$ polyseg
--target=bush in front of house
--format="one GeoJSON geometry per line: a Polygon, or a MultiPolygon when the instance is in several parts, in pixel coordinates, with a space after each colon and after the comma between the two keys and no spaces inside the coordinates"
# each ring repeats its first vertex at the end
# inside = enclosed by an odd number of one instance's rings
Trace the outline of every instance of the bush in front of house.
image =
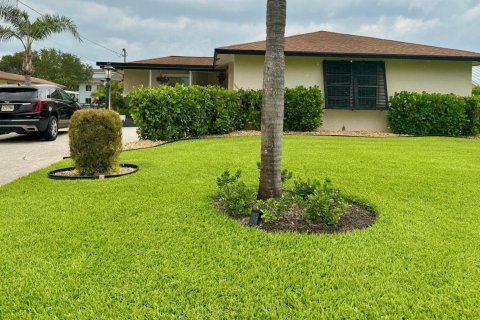
{"type": "MultiPolygon", "coordinates": [[[[285,88],[284,105],[284,131],[314,131],[322,124],[323,106],[323,100],[321,91],[318,86],[307,87],[301,86],[293,88],[285,88]]],[[[261,113],[263,93],[262,90],[239,90],[238,93],[241,97],[242,105],[244,129],[251,129],[260,130],[261,120],[261,113]]]]}
{"type": "MultiPolygon", "coordinates": [[[[160,140],[169,140],[211,134],[223,134],[238,130],[260,129],[262,94],[262,90],[246,90],[232,91],[216,86],[189,86],[178,85],[174,86],[160,86],[152,88],[138,87],[128,95],[128,102],[132,117],[138,125],[140,136],[145,139],[160,140]]],[[[322,93],[318,87],[299,87],[285,89],[285,108],[284,131],[313,131],[321,125],[323,107],[322,93]]]]}
{"type": "MultiPolygon", "coordinates": [[[[467,114],[467,106],[468,98],[457,96],[453,94],[424,93],[419,93],[402,91],[394,95],[390,100],[390,105],[388,115],[388,121],[390,129],[395,133],[404,134],[421,135],[459,136],[468,132],[467,126],[471,123],[475,123],[475,119],[469,119],[470,114],[467,114]]],[[[473,124],[473,127],[477,126],[473,124]]]]}
{"type": "Polygon", "coordinates": [[[154,140],[170,140],[209,134],[221,134],[236,130],[240,105],[240,101],[236,94],[223,88],[214,86],[205,87],[176,85],[177,86],[159,86],[152,88],[138,87],[128,95],[128,101],[132,117],[139,126],[139,133],[142,138],[154,140]]]}
{"type": "Polygon", "coordinates": [[[480,96],[480,86],[474,86],[472,89],[472,95],[475,96],[480,96]]]}
{"type": "Polygon", "coordinates": [[[299,86],[298,87],[285,89],[285,106],[284,131],[314,131],[322,124],[323,106],[323,100],[321,91],[318,86],[309,87],[299,86]]]}
{"type": "Polygon", "coordinates": [[[468,119],[468,121],[464,128],[464,135],[468,136],[472,135],[476,135],[480,134],[480,94],[479,96],[465,97],[466,114],[468,119]]]}
{"type": "Polygon", "coordinates": [[[237,129],[242,130],[260,130],[261,126],[261,113],[263,94],[262,90],[245,89],[241,89],[236,92],[240,98],[241,104],[241,109],[240,120],[239,125],[237,129]]]}
{"type": "Polygon", "coordinates": [[[80,175],[98,175],[111,173],[117,171],[118,167],[118,158],[122,148],[122,123],[118,113],[112,110],[100,109],[84,109],[74,113],[70,121],[69,128],[69,144],[71,157],[75,164],[75,168],[80,175]]]}

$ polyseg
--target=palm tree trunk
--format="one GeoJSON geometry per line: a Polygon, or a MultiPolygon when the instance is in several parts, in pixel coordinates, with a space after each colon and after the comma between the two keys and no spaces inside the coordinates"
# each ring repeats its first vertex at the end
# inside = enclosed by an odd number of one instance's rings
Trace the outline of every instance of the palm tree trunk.
{"type": "Polygon", "coordinates": [[[26,85],[30,85],[32,84],[31,77],[33,73],[33,68],[32,55],[31,48],[26,48],[24,54],[23,64],[22,67],[24,75],[24,84],[26,85]]]}
{"type": "Polygon", "coordinates": [[[258,193],[258,199],[279,198],[282,193],[281,170],[282,144],[283,128],[284,106],[284,73],[285,69],[284,52],[284,44],[286,17],[286,0],[267,0],[267,32],[263,87],[263,102],[261,120],[261,158],[260,181],[258,193]]]}

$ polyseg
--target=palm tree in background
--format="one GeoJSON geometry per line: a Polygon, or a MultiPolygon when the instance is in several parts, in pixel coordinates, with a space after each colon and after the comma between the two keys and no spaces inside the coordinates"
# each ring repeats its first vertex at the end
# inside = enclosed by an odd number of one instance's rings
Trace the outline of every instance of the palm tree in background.
{"type": "Polygon", "coordinates": [[[282,192],[281,169],[282,146],[284,107],[284,74],[285,70],[284,53],[284,43],[286,19],[286,0],[267,0],[267,17],[266,21],[267,31],[266,48],[264,68],[263,91],[263,102],[261,116],[261,157],[260,180],[258,195],[259,199],[277,198],[281,197],[282,192]]]}
{"type": "Polygon", "coordinates": [[[31,23],[29,15],[26,11],[21,10],[10,4],[2,3],[0,6],[0,22],[6,23],[6,25],[0,25],[0,41],[8,41],[15,38],[21,42],[24,48],[24,54],[22,67],[26,85],[31,85],[31,79],[34,69],[32,61],[32,43],[36,41],[40,41],[46,39],[54,34],[65,32],[71,33],[77,40],[81,41],[80,35],[77,30],[76,26],[71,19],[64,16],[44,14],[31,23]]]}

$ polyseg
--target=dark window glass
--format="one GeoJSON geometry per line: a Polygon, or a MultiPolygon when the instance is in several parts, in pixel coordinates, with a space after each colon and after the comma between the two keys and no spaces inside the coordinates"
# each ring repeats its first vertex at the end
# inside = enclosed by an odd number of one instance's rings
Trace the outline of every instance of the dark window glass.
{"type": "Polygon", "coordinates": [[[54,89],[53,92],[50,93],[50,98],[58,100],[63,100],[63,97],[60,91],[60,89],[54,89]]]}
{"type": "Polygon", "coordinates": [[[0,101],[29,101],[37,98],[37,89],[32,89],[12,88],[0,88],[0,101]]]}
{"type": "Polygon", "coordinates": [[[73,100],[71,96],[69,94],[62,90],[60,90],[60,93],[62,97],[62,100],[69,102],[71,102],[73,100]]]}
{"type": "Polygon", "coordinates": [[[324,61],[324,73],[326,108],[347,109],[387,109],[387,95],[384,62],[344,61],[324,61]]]}
{"type": "Polygon", "coordinates": [[[88,92],[92,90],[92,86],[90,85],[86,85],[86,86],[85,90],[88,92]]]}

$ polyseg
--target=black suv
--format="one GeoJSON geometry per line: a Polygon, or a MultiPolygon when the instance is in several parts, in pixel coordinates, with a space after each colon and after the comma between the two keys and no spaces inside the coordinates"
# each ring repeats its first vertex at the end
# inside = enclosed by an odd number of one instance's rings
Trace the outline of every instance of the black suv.
{"type": "Polygon", "coordinates": [[[28,86],[6,85],[0,85],[0,134],[11,133],[9,132],[25,133],[42,137],[49,142],[57,139],[58,129],[68,127],[69,121],[73,113],[81,108],[75,99],[59,88],[51,85],[36,85],[28,86]]]}

